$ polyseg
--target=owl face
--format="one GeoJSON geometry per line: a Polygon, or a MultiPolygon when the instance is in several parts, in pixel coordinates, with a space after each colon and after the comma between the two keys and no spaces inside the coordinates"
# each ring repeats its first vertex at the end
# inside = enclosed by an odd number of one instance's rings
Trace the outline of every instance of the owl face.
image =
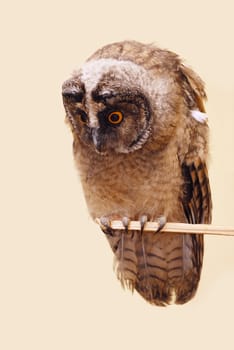
{"type": "Polygon", "coordinates": [[[156,131],[162,145],[162,135],[169,137],[173,133],[176,112],[174,106],[167,105],[168,95],[172,89],[172,85],[168,84],[168,80],[161,76],[155,79],[142,67],[129,61],[123,61],[112,59],[100,59],[87,62],[80,71],[74,74],[72,78],[67,81],[63,84],[63,97],[67,118],[72,128],[74,136],[79,138],[81,142],[92,148],[97,152],[102,154],[119,153],[127,153],[135,151],[141,148],[149,139],[152,133],[152,126],[156,131]],[[162,119],[157,104],[162,106],[162,100],[165,100],[164,107],[164,115],[162,119]],[[168,126],[165,130],[165,122],[168,126]]]}

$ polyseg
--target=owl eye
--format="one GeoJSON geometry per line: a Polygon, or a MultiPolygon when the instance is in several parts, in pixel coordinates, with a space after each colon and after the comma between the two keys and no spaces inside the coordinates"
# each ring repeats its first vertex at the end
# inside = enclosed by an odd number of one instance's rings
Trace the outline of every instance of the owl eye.
{"type": "Polygon", "coordinates": [[[114,111],[110,113],[107,117],[107,119],[110,124],[117,125],[121,123],[123,119],[123,115],[122,112],[118,111],[114,111]]]}
{"type": "Polygon", "coordinates": [[[77,113],[82,123],[86,124],[88,120],[87,114],[83,111],[79,109],[78,111],[77,109],[77,113]]]}

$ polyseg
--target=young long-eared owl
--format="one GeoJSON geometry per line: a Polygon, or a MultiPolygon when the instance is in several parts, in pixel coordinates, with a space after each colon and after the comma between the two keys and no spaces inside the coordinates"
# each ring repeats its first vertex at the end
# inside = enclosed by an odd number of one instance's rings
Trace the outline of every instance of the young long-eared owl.
{"type": "Polygon", "coordinates": [[[101,218],[103,230],[115,255],[117,275],[123,285],[136,290],[150,303],[163,306],[172,302],[183,304],[194,296],[199,282],[203,258],[203,235],[174,234],[155,232],[144,232],[144,222],[158,220],[161,229],[165,222],[211,223],[211,198],[206,165],[207,158],[208,128],[203,102],[206,97],[202,80],[189,68],[185,66],[177,55],[169,51],[132,41],[125,41],[105,46],[92,55],[79,71],[63,84],[63,98],[67,119],[73,134],[73,150],[89,211],[93,219],[101,218]],[[142,231],[128,231],[128,220],[140,220],[142,231]],[[112,230],[109,224],[111,220],[122,220],[125,230],[112,230]]]}

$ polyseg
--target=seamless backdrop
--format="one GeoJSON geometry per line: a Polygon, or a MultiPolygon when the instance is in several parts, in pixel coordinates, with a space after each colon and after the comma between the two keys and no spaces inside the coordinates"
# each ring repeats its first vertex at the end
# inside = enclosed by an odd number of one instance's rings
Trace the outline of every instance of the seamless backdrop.
{"type": "Polygon", "coordinates": [[[97,226],[89,219],[71,152],[71,135],[64,123],[64,113],[61,96],[61,85],[73,70],[81,65],[89,55],[104,44],[125,39],[133,39],[148,43],[153,42],[178,53],[205,79],[209,101],[206,106],[209,117],[210,133],[210,174],[213,197],[213,223],[223,225],[234,225],[234,164],[233,160],[234,140],[234,85],[233,2],[228,0],[218,1],[168,1],[84,1],[22,1],[7,2],[1,5],[1,66],[1,130],[0,144],[1,174],[0,288],[0,346],[2,350],[29,349],[37,350],[114,349],[233,349],[234,277],[234,237],[206,237],[204,266],[198,293],[191,302],[183,306],[159,308],[148,305],[139,295],[122,290],[112,270],[112,255],[105,238],[97,226]]]}

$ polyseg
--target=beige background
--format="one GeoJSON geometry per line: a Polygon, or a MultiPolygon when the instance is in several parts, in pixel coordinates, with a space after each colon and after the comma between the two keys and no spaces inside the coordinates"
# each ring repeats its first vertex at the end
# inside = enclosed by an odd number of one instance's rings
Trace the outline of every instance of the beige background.
{"type": "Polygon", "coordinates": [[[233,1],[190,0],[164,1],[109,0],[89,1],[21,1],[5,2],[1,10],[1,128],[1,231],[0,254],[0,346],[1,350],[14,349],[70,349],[200,349],[233,349],[234,277],[234,237],[207,237],[203,274],[198,293],[193,301],[183,306],[173,306],[162,309],[148,305],[139,295],[122,290],[112,270],[112,254],[104,236],[88,216],[77,175],[73,165],[71,149],[71,136],[64,123],[64,113],[61,97],[61,85],[73,69],[80,66],[89,55],[106,43],[126,39],[133,39],[145,42],[154,42],[179,53],[206,81],[209,100],[207,106],[211,132],[211,150],[210,173],[214,205],[213,222],[217,224],[234,225],[233,209],[234,175],[233,151],[234,147],[234,84],[233,1]]]}

